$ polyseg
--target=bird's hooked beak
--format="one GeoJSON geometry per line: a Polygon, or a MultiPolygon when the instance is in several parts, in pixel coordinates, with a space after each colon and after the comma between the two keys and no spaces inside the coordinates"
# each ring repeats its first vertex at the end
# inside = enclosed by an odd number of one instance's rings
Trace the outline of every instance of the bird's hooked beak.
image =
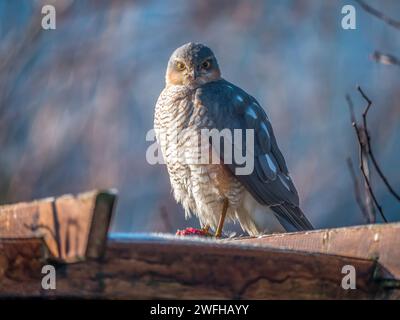
{"type": "Polygon", "coordinates": [[[192,81],[197,79],[199,76],[199,72],[195,69],[197,68],[193,68],[189,70],[188,71],[187,76],[191,81],[192,79],[192,81]]]}

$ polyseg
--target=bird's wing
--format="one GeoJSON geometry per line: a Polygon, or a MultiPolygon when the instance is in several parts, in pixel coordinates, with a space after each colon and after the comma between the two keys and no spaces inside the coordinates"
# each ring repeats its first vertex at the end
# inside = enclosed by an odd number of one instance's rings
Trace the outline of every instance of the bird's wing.
{"type": "MultiPolygon", "coordinates": [[[[234,152],[230,157],[231,161],[226,161],[224,152],[220,152],[220,157],[223,162],[252,195],[258,202],[271,208],[287,231],[314,229],[299,207],[299,199],[297,191],[289,175],[285,160],[277,144],[271,124],[265,112],[255,99],[244,91],[225,80],[223,80],[208,83],[197,89],[194,99],[196,104],[200,104],[207,109],[207,116],[214,127],[219,130],[229,129],[233,139],[227,143],[232,143],[234,152]],[[241,155],[253,158],[255,168],[245,175],[238,174],[238,169],[245,167],[236,160],[235,152],[241,155]],[[246,129],[254,129],[249,131],[254,133],[254,149],[249,148],[251,141],[246,138],[246,133],[246,129]],[[235,129],[241,129],[242,144],[238,143],[235,138],[235,129]]],[[[220,151],[224,150],[222,139],[220,151]]]]}

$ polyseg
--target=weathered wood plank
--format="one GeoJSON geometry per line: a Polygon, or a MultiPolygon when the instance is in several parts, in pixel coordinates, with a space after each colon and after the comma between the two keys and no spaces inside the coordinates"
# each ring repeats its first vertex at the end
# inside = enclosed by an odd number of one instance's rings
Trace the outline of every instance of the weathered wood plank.
{"type": "Polygon", "coordinates": [[[246,299],[400,299],[399,265],[400,257],[398,244],[400,239],[400,224],[391,224],[355,227],[266,236],[258,238],[242,238],[237,240],[193,239],[170,236],[134,234],[118,235],[106,246],[106,236],[115,201],[115,192],[91,192],[76,197],[68,196],[0,207],[0,297],[65,297],[122,299],[157,298],[205,299],[209,298],[246,299]],[[57,290],[44,290],[41,286],[41,266],[52,263],[57,269],[57,290]],[[342,270],[343,265],[353,265],[356,270],[357,290],[344,290],[341,285],[343,277],[342,270]],[[64,262],[76,262],[71,265],[64,262]]]}
{"type": "Polygon", "coordinates": [[[42,239],[35,238],[25,239],[0,239],[0,297],[10,297],[15,296],[20,297],[31,296],[32,291],[40,294],[41,288],[41,271],[42,267],[46,262],[49,257],[49,253],[47,247],[42,239]]]}
{"type": "Polygon", "coordinates": [[[75,196],[67,195],[56,198],[50,198],[27,203],[21,203],[13,205],[0,206],[0,239],[14,239],[34,237],[43,238],[52,256],[66,262],[74,262],[89,257],[93,258],[100,257],[104,252],[108,229],[113,211],[116,195],[114,191],[93,191],[75,196]]]}
{"type": "Polygon", "coordinates": [[[383,266],[386,272],[376,275],[388,280],[393,279],[400,280],[400,223],[393,223],[389,224],[379,224],[351,227],[320,230],[284,234],[268,235],[257,238],[247,238],[235,240],[241,243],[257,245],[290,250],[296,250],[305,252],[330,254],[363,259],[375,259],[383,266]]]}
{"type": "Polygon", "coordinates": [[[174,240],[143,242],[138,241],[129,243],[111,243],[108,254],[107,274],[117,273],[126,277],[119,277],[119,281],[105,288],[105,292],[116,293],[122,297],[125,290],[114,290],[120,288],[131,288],[139,298],[168,298],[203,299],[209,297],[235,299],[334,298],[365,298],[375,295],[377,288],[370,281],[375,266],[374,262],[355,259],[344,259],[332,256],[307,254],[248,246],[233,246],[215,241],[192,242],[179,239],[174,240]],[[341,289],[341,267],[346,264],[353,264],[357,266],[360,276],[357,284],[359,289],[357,294],[341,289]],[[132,275],[136,281],[131,283],[132,275]],[[123,272],[130,269],[134,272],[123,272]]]}
{"type": "MultiPolygon", "coordinates": [[[[122,299],[154,298],[205,299],[215,298],[230,299],[350,299],[399,298],[398,289],[388,289],[373,279],[378,266],[375,261],[324,254],[316,254],[242,244],[230,243],[212,240],[185,239],[172,237],[132,235],[109,242],[106,255],[102,261],[91,260],[65,265],[57,265],[57,289],[46,291],[37,288],[38,278],[28,276],[23,279],[15,280],[28,284],[19,292],[25,296],[29,295],[35,297],[72,297],[122,299]],[[341,285],[343,275],[341,271],[344,265],[353,265],[357,272],[357,290],[344,290],[341,285]]],[[[8,295],[12,292],[19,296],[13,288],[16,283],[9,283],[0,286],[0,296],[8,295]]]]}

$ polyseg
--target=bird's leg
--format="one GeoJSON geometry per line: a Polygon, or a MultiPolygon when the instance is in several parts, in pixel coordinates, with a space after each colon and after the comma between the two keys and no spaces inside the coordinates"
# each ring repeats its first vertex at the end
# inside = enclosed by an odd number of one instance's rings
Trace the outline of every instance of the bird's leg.
{"type": "Polygon", "coordinates": [[[228,199],[225,198],[223,204],[223,206],[219,222],[218,227],[214,236],[218,238],[221,237],[223,227],[227,211],[228,207],[228,199]]]}

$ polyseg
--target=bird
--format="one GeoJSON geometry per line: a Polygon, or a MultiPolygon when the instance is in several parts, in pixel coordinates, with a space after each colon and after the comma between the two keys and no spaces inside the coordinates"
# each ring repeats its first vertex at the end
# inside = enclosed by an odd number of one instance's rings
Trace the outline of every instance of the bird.
{"type": "MultiPolygon", "coordinates": [[[[178,47],[169,58],[165,78],[165,86],[157,99],[154,115],[154,129],[156,138],[166,165],[174,197],[183,207],[187,218],[193,215],[197,216],[203,231],[218,238],[222,237],[225,221],[239,222],[242,230],[252,236],[274,233],[293,232],[313,229],[312,225],[299,207],[299,196],[288,170],[285,160],[278,146],[271,123],[265,111],[255,98],[242,89],[224,79],[217,60],[212,50],[204,44],[191,42],[178,47]],[[249,158],[253,163],[253,170],[247,174],[238,174],[238,169],[244,165],[235,160],[227,161],[225,153],[217,150],[211,140],[202,143],[201,135],[204,129],[233,132],[239,129],[243,131],[250,130],[254,133],[253,144],[253,152],[249,158]],[[210,155],[210,161],[195,161],[205,153],[210,155]],[[214,161],[217,156],[219,161],[214,161]]],[[[222,142],[245,153],[246,139],[240,146],[233,139],[222,142]]]]}

